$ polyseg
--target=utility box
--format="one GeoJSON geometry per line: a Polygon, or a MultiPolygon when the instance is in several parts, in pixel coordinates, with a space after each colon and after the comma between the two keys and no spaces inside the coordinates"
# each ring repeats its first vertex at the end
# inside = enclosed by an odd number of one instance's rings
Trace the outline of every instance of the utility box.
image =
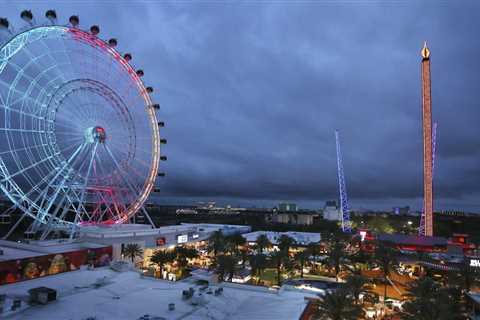
{"type": "Polygon", "coordinates": [[[47,304],[52,301],[56,300],[57,294],[56,290],[50,288],[44,287],[39,287],[28,290],[30,297],[30,301],[33,303],[43,304],[47,304]]]}

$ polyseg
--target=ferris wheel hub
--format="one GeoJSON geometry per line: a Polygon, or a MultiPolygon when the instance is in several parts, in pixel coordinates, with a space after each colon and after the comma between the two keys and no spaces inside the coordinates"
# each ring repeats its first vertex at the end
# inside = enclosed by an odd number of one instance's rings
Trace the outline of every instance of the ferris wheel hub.
{"type": "Polygon", "coordinates": [[[85,130],[85,139],[87,143],[104,143],[106,139],[106,132],[104,128],[100,126],[96,126],[94,127],[90,127],[85,130]]]}

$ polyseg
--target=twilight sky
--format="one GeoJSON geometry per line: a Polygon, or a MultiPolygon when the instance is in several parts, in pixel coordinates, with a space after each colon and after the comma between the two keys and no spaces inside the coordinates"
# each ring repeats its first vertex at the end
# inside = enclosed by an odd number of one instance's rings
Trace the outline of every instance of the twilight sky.
{"type": "Polygon", "coordinates": [[[5,16],[15,25],[22,25],[19,14],[24,9],[31,9],[41,22],[47,9],[56,9],[60,23],[66,23],[70,15],[79,14],[82,29],[98,23],[103,38],[118,38],[120,52],[132,52],[134,65],[145,70],[145,83],[155,88],[154,98],[161,104],[160,118],[167,123],[161,134],[169,140],[162,152],[169,157],[163,168],[168,177],[158,181],[163,193],[157,200],[161,203],[184,203],[211,200],[229,204],[270,206],[284,200],[297,202],[302,207],[321,207],[324,201],[338,197],[334,129],[340,129],[348,193],[352,207],[383,208],[406,204],[420,210],[423,193],[420,70],[420,49],[426,39],[431,50],[432,71],[433,117],[438,124],[436,166],[434,182],[435,205],[436,209],[460,209],[480,212],[480,36],[480,4],[476,1],[389,1],[281,1],[228,3],[213,1],[196,4],[192,2],[72,1],[0,1],[0,16],[5,16]]]}

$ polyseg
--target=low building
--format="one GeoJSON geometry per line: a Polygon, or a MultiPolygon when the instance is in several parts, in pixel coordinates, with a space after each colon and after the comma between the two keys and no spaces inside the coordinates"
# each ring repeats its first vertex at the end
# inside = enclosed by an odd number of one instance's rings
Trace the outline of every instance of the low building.
{"type": "Polygon", "coordinates": [[[342,218],[340,209],[337,206],[337,204],[335,200],[330,200],[332,201],[326,201],[325,205],[323,209],[323,219],[333,221],[341,221],[342,218]]]}
{"type": "Polygon", "coordinates": [[[193,278],[178,282],[157,281],[144,277],[134,271],[117,272],[107,268],[99,268],[94,270],[81,270],[77,272],[64,273],[28,282],[0,286],[0,295],[8,296],[4,304],[4,313],[0,314],[0,318],[7,318],[13,320],[52,319],[112,319],[121,320],[144,319],[238,319],[298,319],[307,305],[305,297],[315,298],[314,294],[290,290],[277,290],[270,288],[225,282],[218,284],[197,284],[193,278]],[[31,305],[24,303],[12,312],[13,301],[10,297],[28,296],[28,291],[39,286],[44,286],[55,290],[60,298],[56,302],[43,305],[31,305]],[[190,291],[192,296],[183,294],[190,291]]]}
{"type": "Polygon", "coordinates": [[[321,237],[320,233],[298,232],[291,231],[287,232],[260,231],[248,233],[242,235],[246,240],[249,245],[255,245],[257,238],[261,235],[266,235],[269,240],[273,245],[277,245],[281,236],[284,235],[288,236],[295,240],[296,246],[305,246],[311,243],[317,243],[321,241],[321,237]]]}
{"type": "Polygon", "coordinates": [[[476,320],[480,320],[480,293],[476,292],[468,292],[465,296],[468,307],[468,311],[469,319],[476,320]]]}
{"type": "MultiPolygon", "coordinates": [[[[237,233],[246,233],[251,231],[251,226],[212,224],[199,224],[183,223],[179,225],[165,226],[153,229],[148,225],[125,224],[116,226],[111,226],[107,227],[97,226],[82,227],[79,232],[79,239],[86,242],[90,242],[99,243],[113,246],[113,260],[123,260],[122,254],[124,246],[128,244],[135,243],[139,245],[144,251],[146,256],[150,255],[152,250],[163,248],[172,248],[178,245],[196,243],[208,239],[214,231],[220,231],[225,235],[231,235],[237,233]]],[[[144,260],[140,256],[138,260],[144,260]]]]}
{"type": "Polygon", "coordinates": [[[320,215],[316,212],[310,211],[300,211],[296,212],[280,212],[272,214],[271,221],[273,223],[288,224],[299,225],[311,225],[315,222],[313,221],[320,215]]]}
{"type": "Polygon", "coordinates": [[[281,212],[296,212],[298,209],[297,205],[294,203],[289,203],[283,202],[285,203],[279,203],[278,207],[278,211],[281,212]]]}
{"type": "Polygon", "coordinates": [[[441,237],[429,237],[413,235],[393,234],[381,234],[376,237],[380,241],[393,246],[400,250],[406,251],[427,252],[444,252],[447,250],[448,242],[447,238],[441,237]]]}
{"type": "Polygon", "coordinates": [[[5,284],[23,281],[70,271],[78,270],[83,265],[101,266],[108,265],[112,258],[112,250],[111,246],[86,242],[76,242],[72,243],[68,242],[55,240],[39,241],[31,241],[28,243],[21,243],[10,241],[0,240],[0,285],[5,284]]]}
{"type": "Polygon", "coordinates": [[[408,215],[410,212],[410,207],[408,206],[404,206],[406,207],[393,207],[392,209],[392,213],[395,215],[408,215]]]}

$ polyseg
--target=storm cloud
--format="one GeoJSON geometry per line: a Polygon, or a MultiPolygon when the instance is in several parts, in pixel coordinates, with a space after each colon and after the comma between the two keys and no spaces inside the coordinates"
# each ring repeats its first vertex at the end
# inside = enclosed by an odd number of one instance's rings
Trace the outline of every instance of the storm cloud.
{"type": "Polygon", "coordinates": [[[82,28],[99,23],[102,38],[117,37],[121,52],[132,52],[134,65],[145,70],[145,82],[155,88],[154,98],[161,104],[160,118],[167,124],[161,133],[169,142],[161,151],[168,156],[168,162],[162,164],[167,176],[158,182],[163,194],[156,200],[163,203],[208,200],[242,204],[257,203],[271,205],[281,200],[295,201],[306,207],[320,207],[326,199],[335,199],[338,195],[334,130],[340,131],[348,193],[353,207],[387,208],[394,205],[410,205],[421,209],[422,185],[422,147],[420,69],[420,49],[426,39],[431,50],[433,118],[438,125],[434,188],[437,208],[480,211],[480,125],[480,89],[480,36],[479,4],[475,1],[394,1],[254,2],[232,3],[208,2],[197,4],[186,2],[74,1],[42,2],[0,1],[0,16],[5,16],[15,25],[22,25],[19,14],[24,9],[31,9],[40,21],[47,9],[56,9],[60,21],[66,22],[71,14],[79,14],[82,28]]]}

